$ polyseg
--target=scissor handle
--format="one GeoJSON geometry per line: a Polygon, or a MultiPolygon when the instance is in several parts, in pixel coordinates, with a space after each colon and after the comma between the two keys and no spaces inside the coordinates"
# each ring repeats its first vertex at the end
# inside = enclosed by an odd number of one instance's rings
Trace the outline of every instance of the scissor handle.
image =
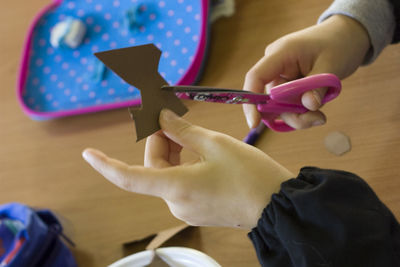
{"type": "Polygon", "coordinates": [[[277,131],[284,132],[295,130],[295,129],[291,127],[281,120],[277,119],[282,112],[304,113],[309,110],[302,105],[301,98],[305,92],[324,87],[329,87],[321,103],[324,104],[336,98],[339,94],[341,90],[341,83],[338,77],[332,74],[325,74],[319,74],[295,80],[272,88],[270,94],[271,101],[267,104],[261,104],[256,107],[261,113],[263,122],[270,128],[277,131]]]}
{"type": "Polygon", "coordinates": [[[314,90],[319,88],[328,87],[328,90],[322,100],[322,105],[332,100],[338,96],[341,90],[341,83],[338,77],[332,74],[325,73],[323,74],[318,74],[295,80],[282,84],[271,89],[270,95],[271,99],[279,103],[293,104],[302,105],[301,98],[304,93],[308,91],[314,90]]]}
{"type": "Polygon", "coordinates": [[[293,128],[284,122],[283,120],[277,119],[278,115],[276,113],[275,116],[267,117],[263,116],[262,120],[265,125],[269,128],[275,131],[280,132],[287,132],[296,130],[297,129],[293,128]]]}

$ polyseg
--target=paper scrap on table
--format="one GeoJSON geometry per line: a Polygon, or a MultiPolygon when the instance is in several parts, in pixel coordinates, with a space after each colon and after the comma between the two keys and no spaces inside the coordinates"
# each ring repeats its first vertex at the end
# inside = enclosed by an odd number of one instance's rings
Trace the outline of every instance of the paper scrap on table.
{"type": "Polygon", "coordinates": [[[154,253],[154,257],[153,255],[152,262],[149,264],[145,266],[147,267],[170,267],[170,265],[165,262],[157,253],[155,249],[154,253]]]}
{"type": "Polygon", "coordinates": [[[335,131],[327,135],[324,141],[326,147],[328,151],[336,155],[336,156],[340,156],[350,151],[351,149],[351,145],[350,138],[341,132],[335,131]]]}
{"type": "Polygon", "coordinates": [[[167,229],[159,232],[155,234],[150,235],[128,243],[123,245],[128,245],[152,238],[152,239],[148,245],[146,246],[146,250],[151,250],[154,252],[154,256],[150,265],[146,265],[149,267],[161,267],[168,266],[157,254],[157,248],[158,248],[167,241],[185,229],[192,226],[190,226],[186,224],[183,224],[178,226],[167,229]],[[160,264],[160,259],[164,264],[163,266],[161,262],[160,264]]]}
{"type": "Polygon", "coordinates": [[[139,89],[141,93],[141,107],[130,111],[135,123],[137,138],[138,141],[160,130],[159,119],[160,112],[164,108],[170,109],[178,115],[182,116],[188,111],[179,98],[171,91],[161,90],[161,87],[168,84],[158,72],[158,68],[161,52],[154,44],[143,45],[100,52],[95,54],[104,64],[125,81],[129,84],[139,89]]]}

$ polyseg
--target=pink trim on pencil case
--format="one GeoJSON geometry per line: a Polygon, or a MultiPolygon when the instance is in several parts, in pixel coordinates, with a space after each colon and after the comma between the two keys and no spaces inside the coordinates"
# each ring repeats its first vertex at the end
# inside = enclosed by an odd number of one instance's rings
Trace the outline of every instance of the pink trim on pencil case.
{"type": "Polygon", "coordinates": [[[201,67],[206,51],[207,40],[208,14],[209,11],[208,0],[202,0],[202,14],[201,32],[199,44],[195,55],[191,65],[188,69],[189,70],[177,83],[177,85],[188,85],[192,84],[195,80],[198,74],[198,72],[201,67]]]}
{"type": "MultiPolygon", "coordinates": [[[[40,112],[30,109],[25,103],[22,96],[26,81],[29,61],[30,47],[35,26],[45,13],[61,4],[63,0],[53,0],[53,2],[41,10],[34,18],[30,26],[24,42],[22,58],[19,69],[19,73],[17,81],[17,98],[24,112],[30,117],[38,119],[48,119],[67,116],[98,112],[111,109],[115,109],[138,105],[142,104],[140,99],[117,103],[107,104],[72,110],[51,112],[40,112]]],[[[188,70],[184,75],[177,83],[177,85],[185,85],[193,83],[201,66],[203,58],[205,54],[208,20],[209,5],[208,0],[202,0],[202,13],[201,34],[199,44],[195,55],[193,61],[188,70]]]]}
{"type": "Polygon", "coordinates": [[[17,80],[17,98],[23,110],[27,115],[32,116],[39,116],[43,113],[31,110],[28,106],[26,106],[24,100],[23,102],[22,93],[24,89],[27,77],[27,73],[29,61],[30,47],[34,30],[36,25],[43,15],[53,8],[59,5],[63,0],[53,0],[53,2],[47,6],[42,9],[34,18],[31,24],[30,24],[28,32],[24,42],[22,58],[20,63],[18,79],[17,80]]]}

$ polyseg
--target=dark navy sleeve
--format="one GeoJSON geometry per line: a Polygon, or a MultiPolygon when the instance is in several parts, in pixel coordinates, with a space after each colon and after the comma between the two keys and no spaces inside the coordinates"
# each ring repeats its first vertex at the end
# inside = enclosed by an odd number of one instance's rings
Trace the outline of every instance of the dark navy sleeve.
{"type": "Polygon", "coordinates": [[[392,43],[396,43],[400,42],[400,0],[390,0],[392,4],[394,12],[396,24],[396,28],[395,29],[392,43]]]}
{"type": "Polygon", "coordinates": [[[249,234],[257,253],[258,258],[262,266],[275,267],[311,267],[315,266],[324,267],[400,267],[400,226],[391,212],[379,199],[367,183],[357,176],[347,172],[306,167],[301,170],[297,178],[282,183],[280,192],[272,196],[271,201],[264,210],[258,224],[249,234]]]}

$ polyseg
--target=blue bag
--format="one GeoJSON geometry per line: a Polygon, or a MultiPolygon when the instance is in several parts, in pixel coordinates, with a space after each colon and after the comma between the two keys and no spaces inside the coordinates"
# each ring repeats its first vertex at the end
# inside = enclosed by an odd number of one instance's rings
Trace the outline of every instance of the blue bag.
{"type": "Polygon", "coordinates": [[[32,267],[76,267],[77,265],[71,252],[65,244],[61,241],[60,236],[64,237],[62,233],[62,226],[50,210],[34,210],[24,205],[17,203],[8,203],[10,204],[0,205],[0,267],[23,267],[27,266],[32,267]]]}

